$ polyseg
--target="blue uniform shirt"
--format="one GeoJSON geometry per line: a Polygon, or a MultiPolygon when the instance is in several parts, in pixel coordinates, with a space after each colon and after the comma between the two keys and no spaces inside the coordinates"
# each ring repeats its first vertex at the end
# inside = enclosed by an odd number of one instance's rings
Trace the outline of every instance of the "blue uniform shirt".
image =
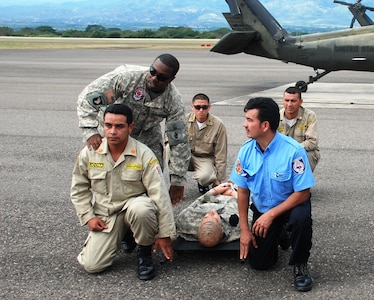
{"type": "Polygon", "coordinates": [[[292,193],[304,190],[310,188],[315,185],[315,182],[305,149],[296,141],[290,137],[281,134],[277,131],[274,138],[263,153],[255,140],[251,139],[244,143],[239,151],[236,163],[231,173],[230,180],[242,188],[248,188],[251,193],[251,198],[258,211],[264,213],[286,200],[292,193]]]}

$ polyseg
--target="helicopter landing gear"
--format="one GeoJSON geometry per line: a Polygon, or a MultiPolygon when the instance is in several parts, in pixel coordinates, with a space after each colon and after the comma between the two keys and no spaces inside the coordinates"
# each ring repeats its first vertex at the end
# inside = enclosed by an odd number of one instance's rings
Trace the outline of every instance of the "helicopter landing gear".
{"type": "Polygon", "coordinates": [[[327,70],[321,73],[318,72],[318,69],[314,69],[316,73],[317,74],[313,77],[314,76],[309,76],[309,80],[308,82],[302,81],[297,81],[296,85],[295,86],[299,88],[302,93],[306,92],[308,87],[308,84],[315,82],[324,76],[331,72],[332,71],[327,70]]]}
{"type": "Polygon", "coordinates": [[[305,93],[307,90],[308,84],[304,81],[297,81],[295,87],[296,87],[303,93],[305,93]]]}

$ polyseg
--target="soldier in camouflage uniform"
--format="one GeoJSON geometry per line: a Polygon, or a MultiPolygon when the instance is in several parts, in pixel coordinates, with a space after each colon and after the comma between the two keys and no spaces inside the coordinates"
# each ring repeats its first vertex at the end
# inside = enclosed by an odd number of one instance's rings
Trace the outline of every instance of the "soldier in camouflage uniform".
{"type": "Polygon", "coordinates": [[[150,68],[127,65],[122,65],[92,82],[79,94],[77,110],[79,121],[79,126],[83,132],[83,139],[89,148],[97,149],[101,143],[103,132],[103,112],[108,104],[115,103],[124,103],[133,110],[135,127],[131,136],[150,147],[156,155],[162,167],[164,160],[163,153],[164,149],[163,138],[160,122],[165,120],[165,131],[170,147],[169,167],[170,181],[171,186],[169,191],[172,202],[174,206],[183,199],[184,187],[190,154],[187,136],[187,123],[185,119],[185,109],[179,93],[172,82],[179,69],[179,62],[175,57],[169,54],[162,54],[155,59],[150,68]]]}
{"type": "MultiPolygon", "coordinates": [[[[208,212],[215,210],[221,218],[221,223],[224,230],[224,235],[220,243],[228,243],[236,240],[240,238],[240,229],[238,225],[238,215],[237,194],[235,187],[232,183],[222,183],[198,198],[186,208],[180,212],[176,219],[177,235],[188,241],[198,241],[198,233],[200,222],[208,212]]],[[[252,218],[252,211],[248,210],[248,221],[250,225],[252,218]]]]}

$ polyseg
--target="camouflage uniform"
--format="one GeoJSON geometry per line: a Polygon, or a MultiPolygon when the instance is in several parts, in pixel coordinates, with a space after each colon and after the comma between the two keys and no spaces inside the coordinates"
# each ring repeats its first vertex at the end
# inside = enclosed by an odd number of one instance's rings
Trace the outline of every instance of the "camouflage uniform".
{"type": "Polygon", "coordinates": [[[173,185],[184,185],[186,178],[186,174],[190,157],[190,151],[187,139],[187,123],[185,119],[185,109],[179,93],[172,82],[169,84],[163,93],[152,99],[146,85],[146,80],[148,69],[140,66],[125,65],[121,65],[113,71],[106,74],[95,80],[84,89],[79,96],[77,110],[79,121],[79,126],[83,131],[83,139],[85,143],[88,138],[95,134],[99,134],[103,137],[103,116],[106,106],[114,102],[119,103],[124,103],[132,109],[135,126],[131,136],[144,143],[154,151],[162,167],[164,159],[163,154],[164,148],[160,122],[166,120],[165,125],[165,129],[170,146],[170,156],[169,165],[170,183],[173,185]]]}
{"type": "MultiPolygon", "coordinates": [[[[193,203],[183,210],[180,213],[176,219],[177,234],[188,241],[198,241],[198,228],[201,221],[205,214],[212,210],[216,210],[219,215],[220,215],[222,224],[224,228],[224,236],[221,243],[226,243],[231,242],[240,238],[240,230],[239,223],[235,226],[230,225],[229,220],[231,215],[238,215],[238,211],[237,198],[230,196],[220,195],[213,196],[208,192],[196,199],[193,203]]],[[[252,218],[252,211],[248,210],[248,222],[250,225],[252,218]]]]}
{"type": "Polygon", "coordinates": [[[318,144],[317,118],[314,112],[304,107],[300,106],[296,120],[290,127],[287,123],[284,112],[284,108],[280,110],[280,121],[278,131],[283,134],[291,137],[300,143],[304,147],[308,154],[308,159],[313,172],[320,158],[320,154],[318,144]]]}

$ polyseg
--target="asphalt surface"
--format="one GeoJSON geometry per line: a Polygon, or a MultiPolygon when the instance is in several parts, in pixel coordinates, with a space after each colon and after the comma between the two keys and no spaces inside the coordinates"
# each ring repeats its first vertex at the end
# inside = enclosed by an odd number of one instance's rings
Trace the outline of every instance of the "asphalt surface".
{"type": "MultiPolygon", "coordinates": [[[[292,268],[287,264],[289,251],[280,251],[279,263],[270,271],[255,271],[240,262],[236,251],[177,252],[172,263],[163,264],[161,252],[153,255],[158,274],[154,280],[146,282],[138,280],[136,274],[136,254],[119,255],[111,269],[98,275],[87,275],[79,266],[76,259],[87,234],[87,227],[80,227],[69,197],[71,173],[76,156],[83,146],[76,116],[76,98],[87,83],[123,63],[149,65],[162,50],[109,50],[0,50],[0,138],[0,209],[1,213],[0,256],[0,298],[7,299],[296,299],[371,299],[374,292],[374,200],[374,158],[374,102],[372,90],[374,73],[348,72],[333,73],[313,84],[304,96],[305,103],[317,113],[320,133],[321,160],[315,171],[317,186],[312,189],[314,229],[312,254],[309,262],[314,284],[313,290],[305,294],[294,291],[292,268]]],[[[314,74],[310,68],[244,55],[225,56],[202,50],[169,50],[181,61],[181,69],[175,82],[183,97],[188,111],[191,97],[200,91],[208,94],[214,104],[211,112],[224,119],[229,135],[229,173],[239,148],[246,139],[243,127],[243,105],[251,95],[268,95],[279,101],[284,88],[297,80],[305,79],[314,74]]],[[[190,173],[184,201],[174,210],[176,214],[198,197],[197,186],[190,173]]]]}

